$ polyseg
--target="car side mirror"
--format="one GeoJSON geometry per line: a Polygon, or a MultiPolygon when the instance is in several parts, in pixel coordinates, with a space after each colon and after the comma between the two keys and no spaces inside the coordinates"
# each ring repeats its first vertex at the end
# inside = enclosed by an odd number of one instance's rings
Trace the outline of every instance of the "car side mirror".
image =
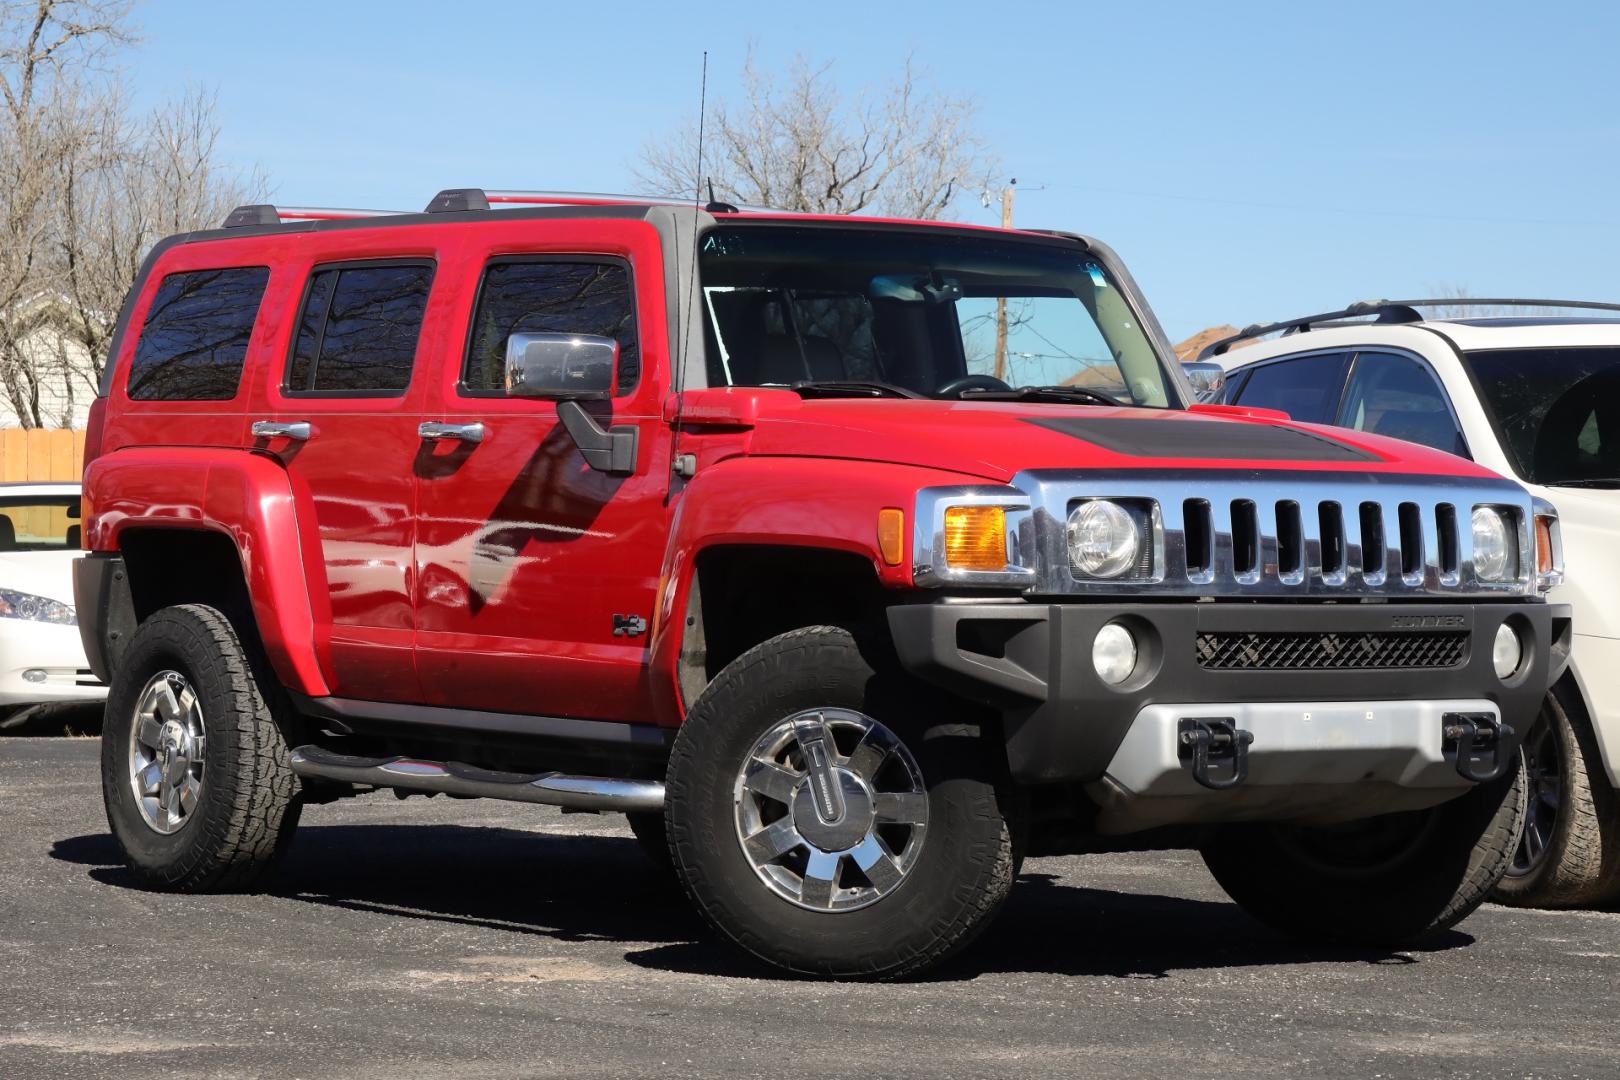
{"type": "Polygon", "coordinates": [[[599,399],[609,397],[613,391],[619,352],[619,343],[611,337],[581,334],[519,332],[507,338],[504,370],[506,391],[510,396],[559,400],[599,399]]]}
{"type": "Polygon", "coordinates": [[[1184,363],[1182,367],[1200,403],[1206,403],[1218,400],[1224,388],[1227,374],[1220,364],[1204,362],[1184,363]]]}
{"type": "Polygon", "coordinates": [[[558,418],[590,468],[612,475],[632,475],[636,470],[639,428],[632,424],[603,429],[579,402],[611,397],[615,384],[620,345],[615,339],[599,335],[547,333],[514,333],[508,336],[505,357],[505,386],[509,396],[555,400],[558,418]]]}

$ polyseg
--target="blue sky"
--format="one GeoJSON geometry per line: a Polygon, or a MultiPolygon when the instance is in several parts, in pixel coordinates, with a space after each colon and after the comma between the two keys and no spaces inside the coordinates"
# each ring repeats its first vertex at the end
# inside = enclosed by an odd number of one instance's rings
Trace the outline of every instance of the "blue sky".
{"type": "MultiPolygon", "coordinates": [[[[763,69],[788,65],[796,51],[833,63],[840,84],[850,89],[891,79],[909,51],[944,90],[976,99],[980,129],[1019,184],[1018,223],[1091,232],[1120,251],[1175,340],[1208,325],[1297,315],[1368,297],[1426,295],[1436,287],[1463,287],[1474,293],[1620,300],[1620,59],[1620,4],[1584,1],[1547,7],[1485,3],[1321,5],[1305,3],[922,4],[709,2],[689,5],[337,0],[259,4],[150,0],[136,12],[144,40],[124,57],[125,82],[143,105],[201,83],[217,89],[229,161],[262,166],[283,204],[419,208],[441,186],[625,190],[640,146],[696,112],[700,54],[710,51],[710,98],[733,96],[750,42],[763,69]]],[[[989,223],[993,215],[968,202],[956,216],[989,223]]]]}

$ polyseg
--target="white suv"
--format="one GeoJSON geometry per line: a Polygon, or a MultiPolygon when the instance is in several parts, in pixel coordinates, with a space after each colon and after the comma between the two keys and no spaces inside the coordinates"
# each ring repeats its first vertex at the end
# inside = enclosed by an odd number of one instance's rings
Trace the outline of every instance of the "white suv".
{"type": "Polygon", "coordinates": [[[1558,300],[1452,300],[1366,301],[1338,311],[1250,328],[1207,347],[1200,359],[1226,368],[1225,386],[1214,395],[1225,404],[1282,410],[1298,421],[1334,424],[1413,441],[1463,456],[1518,480],[1559,509],[1568,577],[1549,599],[1574,605],[1575,644],[1570,672],[1552,690],[1525,747],[1532,803],[1512,870],[1497,891],[1499,901],[1537,906],[1572,906],[1594,903],[1620,895],[1620,599],[1620,581],[1613,560],[1620,551],[1620,317],[1553,317],[1540,311],[1594,309],[1620,314],[1620,306],[1558,300]],[[1422,310],[1535,310],[1524,317],[1423,318],[1422,310]]]}

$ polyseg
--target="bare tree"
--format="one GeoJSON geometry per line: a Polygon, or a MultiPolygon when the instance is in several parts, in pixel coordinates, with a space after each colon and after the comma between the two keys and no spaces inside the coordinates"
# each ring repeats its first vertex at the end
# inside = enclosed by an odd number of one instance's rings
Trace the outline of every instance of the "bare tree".
{"type": "Polygon", "coordinates": [[[129,6],[124,0],[19,0],[0,4],[0,386],[21,421],[34,426],[44,422],[40,406],[40,377],[27,346],[43,318],[40,305],[50,283],[49,243],[52,184],[57,162],[70,151],[76,136],[74,70],[94,65],[107,47],[128,39],[121,25],[129,6]]]}
{"type": "Polygon", "coordinates": [[[742,71],[743,99],[739,105],[716,104],[706,125],[702,177],[698,172],[698,132],[695,124],[643,148],[635,174],[641,184],[664,196],[691,196],[712,179],[717,198],[804,212],[852,214],[867,210],[909,218],[932,219],[944,216],[962,190],[979,191],[996,165],[973,126],[975,103],[936,91],[909,58],[895,83],[862,91],[848,101],[833,81],[831,62],[816,64],[797,56],[783,82],[759,71],[751,54],[742,71]]]}
{"type": "Polygon", "coordinates": [[[1526,305],[1499,305],[1462,302],[1472,300],[1475,296],[1468,287],[1456,284],[1436,286],[1431,284],[1428,288],[1429,298],[1458,300],[1457,304],[1435,305],[1426,309],[1430,317],[1437,319],[1482,318],[1513,316],[1534,317],[1554,316],[1563,313],[1567,314],[1568,310],[1556,306],[1526,305]]]}
{"type": "MultiPolygon", "coordinates": [[[[1475,304],[1459,303],[1447,305],[1436,305],[1427,309],[1428,316],[1437,319],[1448,319],[1470,317],[1479,317],[1504,314],[1505,310],[1475,304]]],[[[1468,287],[1458,284],[1449,285],[1430,285],[1427,290],[1429,298],[1438,299],[1453,299],[1464,302],[1474,296],[1468,287]]]]}
{"type": "Polygon", "coordinates": [[[164,235],[217,224],[230,206],[263,193],[263,177],[233,175],[217,162],[218,125],[212,95],[196,90],[146,116],[132,116],[104,65],[113,49],[131,43],[128,0],[0,0],[0,395],[23,426],[69,423],[76,401],[91,393],[103,367],[116,314],[147,250],[164,235]]]}
{"type": "Polygon", "coordinates": [[[258,171],[242,174],[221,167],[216,153],[220,131],[213,93],[198,89],[131,122],[118,98],[109,94],[84,114],[89,122],[77,153],[63,157],[56,191],[58,212],[55,234],[61,271],[62,332],[83,349],[82,373],[92,383],[100,377],[119,308],[152,244],[171,234],[217,226],[234,206],[264,198],[265,181],[258,171]]]}

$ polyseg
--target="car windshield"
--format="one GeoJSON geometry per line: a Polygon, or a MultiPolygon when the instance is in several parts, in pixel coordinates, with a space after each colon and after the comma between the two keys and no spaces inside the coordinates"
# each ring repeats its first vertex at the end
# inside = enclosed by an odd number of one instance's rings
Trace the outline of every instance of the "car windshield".
{"type": "Polygon", "coordinates": [[[1518,474],[1526,481],[1537,484],[1620,488],[1620,348],[1536,348],[1466,352],[1465,356],[1518,474]]]}
{"type": "Polygon", "coordinates": [[[30,551],[77,549],[80,545],[79,497],[72,495],[50,496],[0,496],[0,553],[30,551]]]}
{"type": "Polygon", "coordinates": [[[1098,260],[1070,246],[1016,240],[965,230],[888,230],[754,224],[717,227],[702,240],[701,260],[710,386],[879,385],[926,397],[1012,396],[1008,392],[1042,387],[1049,399],[1166,407],[1176,402],[1154,348],[1109,271],[1098,260]]]}

